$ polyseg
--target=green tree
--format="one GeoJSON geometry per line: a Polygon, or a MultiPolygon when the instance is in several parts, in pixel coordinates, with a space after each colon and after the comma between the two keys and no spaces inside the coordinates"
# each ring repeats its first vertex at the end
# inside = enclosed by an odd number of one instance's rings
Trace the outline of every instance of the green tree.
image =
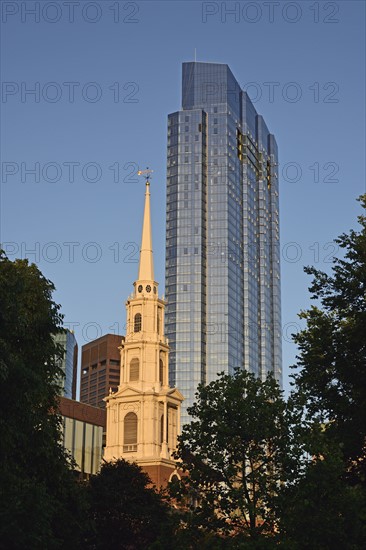
{"type": "MultiPolygon", "coordinates": [[[[321,308],[314,306],[309,310],[301,313],[300,317],[306,320],[307,328],[295,335],[294,340],[298,344],[299,352],[297,363],[294,368],[298,369],[294,376],[295,386],[295,395],[304,408],[307,420],[323,423],[329,436],[338,440],[347,468],[365,483],[366,400],[366,216],[361,214],[358,218],[362,230],[358,232],[352,230],[347,234],[343,234],[335,241],[344,252],[344,258],[333,258],[332,276],[311,267],[304,268],[306,272],[314,277],[310,290],[313,299],[320,300],[321,308]]],[[[366,194],[359,198],[364,210],[366,207],[366,194]]]]}
{"type": "Polygon", "coordinates": [[[276,511],[276,500],[282,485],[294,472],[301,449],[295,445],[291,407],[286,404],[277,383],[271,375],[264,382],[245,371],[236,370],[233,376],[222,374],[207,386],[199,385],[195,403],[188,411],[194,420],[184,427],[179,442],[176,457],[182,461],[182,468],[189,474],[183,478],[180,490],[173,493],[178,497],[183,495],[194,511],[189,517],[190,527],[194,524],[198,529],[225,535],[248,537],[255,540],[262,535],[268,535],[271,539],[277,522],[276,511]]]}
{"type": "Polygon", "coordinates": [[[364,493],[360,486],[349,485],[346,479],[342,454],[339,446],[323,434],[324,442],[318,442],[318,448],[322,448],[325,456],[312,457],[308,462],[304,471],[295,484],[288,486],[282,495],[283,499],[280,523],[282,538],[292,550],[332,550],[337,547],[346,550],[356,550],[365,546],[365,529],[366,521],[364,493]]]}
{"type": "MultiPolygon", "coordinates": [[[[304,447],[308,454],[302,460],[304,467],[295,483],[287,487],[283,494],[281,528],[294,549],[309,549],[330,550],[335,547],[355,550],[366,545],[365,441],[366,435],[366,218],[362,214],[358,219],[361,225],[361,232],[352,230],[347,234],[343,234],[335,241],[344,253],[342,258],[334,258],[331,276],[308,266],[305,271],[314,277],[310,289],[313,298],[320,301],[319,307],[314,306],[299,315],[307,322],[307,327],[293,337],[300,351],[295,366],[293,399],[302,417],[301,430],[304,447]]],[[[366,194],[358,199],[366,209],[366,194]]]]}
{"type": "Polygon", "coordinates": [[[89,537],[88,547],[98,550],[113,548],[119,549],[138,550],[145,548],[156,541],[164,528],[169,525],[168,508],[161,496],[152,485],[149,477],[137,464],[127,462],[123,458],[114,462],[104,463],[99,474],[91,478],[89,486],[90,518],[93,530],[89,537]]]}
{"type": "Polygon", "coordinates": [[[1,389],[0,412],[0,450],[1,456],[0,483],[1,487],[0,508],[0,547],[9,549],[24,548],[60,548],[72,540],[76,549],[78,544],[81,503],[79,489],[74,480],[61,444],[60,417],[56,414],[58,392],[57,377],[58,371],[57,362],[60,352],[52,337],[61,327],[62,318],[58,306],[52,300],[53,284],[45,278],[34,264],[29,265],[27,260],[9,261],[2,251],[0,255],[0,385],[1,389]]]}

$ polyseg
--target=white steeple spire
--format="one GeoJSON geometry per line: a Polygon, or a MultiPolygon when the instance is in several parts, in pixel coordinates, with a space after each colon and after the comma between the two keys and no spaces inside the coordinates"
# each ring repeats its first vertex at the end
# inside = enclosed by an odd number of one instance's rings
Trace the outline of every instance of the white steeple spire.
{"type": "Polygon", "coordinates": [[[150,203],[150,183],[147,179],[146,184],[145,201],[142,233],[138,277],[138,281],[154,281],[154,271],[153,260],[152,239],[151,220],[150,203]]]}

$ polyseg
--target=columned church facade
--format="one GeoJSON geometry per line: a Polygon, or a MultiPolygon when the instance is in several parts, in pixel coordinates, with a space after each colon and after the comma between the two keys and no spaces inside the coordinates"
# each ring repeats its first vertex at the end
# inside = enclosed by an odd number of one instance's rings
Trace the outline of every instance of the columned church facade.
{"type": "Polygon", "coordinates": [[[150,184],[147,178],[146,185],[144,214],[138,278],[134,283],[134,292],[126,302],[127,320],[127,333],[120,346],[121,363],[120,384],[116,393],[111,392],[105,399],[107,419],[106,424],[106,443],[104,459],[110,461],[120,458],[135,462],[145,470],[157,486],[165,485],[176,472],[175,462],[172,455],[177,443],[177,437],[180,433],[180,415],[183,396],[177,389],[169,387],[169,348],[167,339],[164,334],[165,301],[158,293],[158,284],[154,279],[150,203],[150,184]]]}

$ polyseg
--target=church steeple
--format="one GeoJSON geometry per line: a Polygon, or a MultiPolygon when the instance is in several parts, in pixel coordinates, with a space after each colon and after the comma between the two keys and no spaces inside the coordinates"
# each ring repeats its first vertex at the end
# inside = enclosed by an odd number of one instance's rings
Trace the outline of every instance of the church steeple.
{"type": "Polygon", "coordinates": [[[149,281],[154,282],[154,271],[153,260],[152,239],[151,222],[150,201],[150,183],[148,179],[146,182],[145,201],[142,233],[139,264],[138,281],[149,281]]]}
{"type": "MultiPolygon", "coordinates": [[[[180,433],[180,409],[183,397],[177,389],[169,386],[168,366],[169,352],[169,345],[164,333],[164,319],[165,301],[158,293],[158,284],[154,279],[150,201],[150,184],[147,175],[138,279],[134,283],[134,292],[126,301],[127,323],[126,336],[120,347],[121,357],[120,380],[118,391],[106,397],[107,425],[105,460],[112,460],[119,457],[135,461],[153,476],[155,483],[159,485],[166,482],[175,470],[175,461],[172,455],[177,443],[177,437],[180,433]]],[[[152,171],[146,170],[141,174],[148,175],[152,171]]]]}

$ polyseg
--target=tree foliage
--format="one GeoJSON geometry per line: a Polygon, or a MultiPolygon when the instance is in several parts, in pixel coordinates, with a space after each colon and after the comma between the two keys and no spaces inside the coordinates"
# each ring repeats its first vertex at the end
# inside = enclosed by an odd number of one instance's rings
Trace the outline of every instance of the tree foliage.
{"type": "Polygon", "coordinates": [[[281,540],[286,542],[292,550],[332,550],[337,547],[346,550],[354,550],[364,547],[366,531],[365,496],[364,492],[360,486],[348,484],[341,451],[338,444],[330,440],[323,433],[324,441],[319,444],[326,456],[313,457],[307,463],[304,473],[299,478],[296,483],[286,488],[283,494],[280,525],[281,533],[281,540]]]}
{"type": "MultiPolygon", "coordinates": [[[[344,252],[344,258],[333,258],[332,276],[309,267],[304,270],[314,277],[310,290],[313,299],[320,300],[321,308],[314,306],[309,310],[301,313],[300,317],[307,320],[307,327],[295,336],[295,341],[298,345],[299,352],[295,376],[295,395],[305,408],[307,419],[312,422],[316,421],[323,423],[330,437],[338,439],[344,459],[360,479],[365,480],[366,403],[366,216],[361,214],[358,219],[361,226],[360,233],[352,230],[347,234],[343,234],[335,241],[344,252]]],[[[366,209],[366,194],[358,199],[366,209]]]]}
{"type": "Polygon", "coordinates": [[[81,504],[80,493],[70,470],[61,444],[60,417],[56,415],[59,373],[57,365],[60,349],[54,342],[52,335],[61,328],[62,318],[59,311],[59,306],[52,301],[53,284],[45,278],[34,264],[29,265],[27,260],[10,261],[0,252],[0,381],[1,389],[0,412],[0,450],[2,467],[0,471],[1,494],[0,509],[0,548],[61,548],[67,540],[74,541],[73,547],[77,548],[81,504]]]}
{"type": "Polygon", "coordinates": [[[289,420],[291,413],[275,380],[270,376],[263,382],[250,373],[237,370],[232,376],[221,373],[217,379],[206,386],[199,386],[195,404],[188,411],[193,419],[191,424],[184,426],[176,455],[189,475],[182,482],[182,492],[186,491],[193,504],[194,510],[193,521],[207,531],[215,531],[233,535],[243,533],[254,538],[261,534],[272,534],[276,523],[274,502],[283,483],[294,469],[299,450],[294,444],[289,420]]]}
{"type": "MultiPolygon", "coordinates": [[[[358,219],[361,225],[361,231],[341,235],[336,242],[344,253],[342,258],[334,258],[331,275],[309,267],[304,270],[314,277],[310,289],[313,299],[320,301],[320,307],[314,306],[299,316],[307,321],[307,327],[293,337],[299,347],[292,398],[302,413],[302,438],[309,457],[296,483],[284,492],[281,529],[294,548],[299,550],[310,548],[322,550],[330,550],[335,547],[353,550],[366,546],[365,442],[366,438],[366,219],[362,214],[358,219]]],[[[359,198],[362,205],[366,209],[366,195],[359,198]]]]}
{"type": "Polygon", "coordinates": [[[99,550],[110,548],[126,549],[130,550],[146,548],[156,540],[160,534],[163,526],[169,523],[167,507],[164,503],[161,496],[152,485],[148,475],[137,465],[119,458],[116,462],[104,463],[99,474],[91,478],[89,486],[90,512],[90,517],[94,532],[89,537],[88,548],[99,550]]]}

